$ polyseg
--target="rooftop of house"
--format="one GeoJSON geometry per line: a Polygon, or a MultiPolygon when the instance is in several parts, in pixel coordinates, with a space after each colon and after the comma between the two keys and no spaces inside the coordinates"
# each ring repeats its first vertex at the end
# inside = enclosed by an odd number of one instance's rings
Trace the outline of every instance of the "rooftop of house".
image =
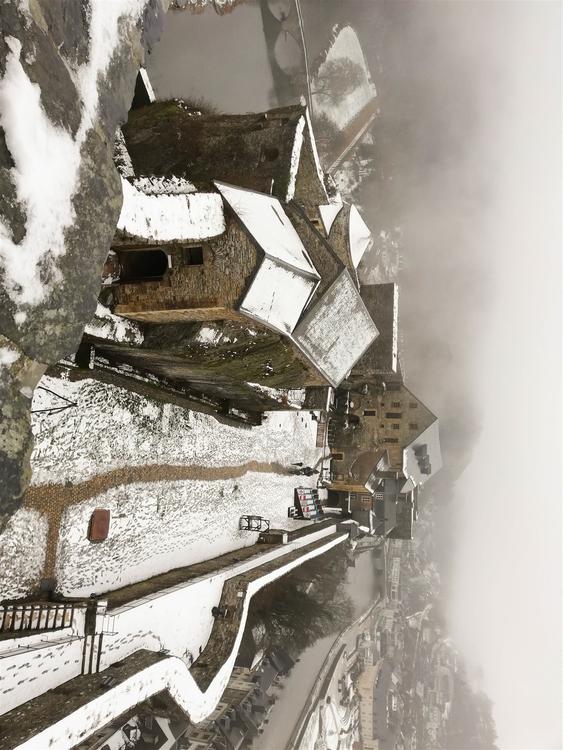
{"type": "Polygon", "coordinates": [[[412,479],[418,485],[422,485],[439,471],[442,466],[438,418],[436,419],[404,449],[403,466],[405,476],[412,479]]]}
{"type": "Polygon", "coordinates": [[[387,536],[397,525],[397,503],[396,496],[390,495],[385,496],[384,500],[377,500],[374,504],[374,509],[376,520],[376,530],[378,534],[387,536]]]}
{"type": "Polygon", "coordinates": [[[156,179],[145,178],[129,180],[121,176],[123,203],[117,226],[117,235],[125,239],[133,239],[140,243],[157,244],[178,241],[191,242],[204,240],[221,235],[226,229],[223,202],[218,192],[195,192],[187,181],[164,178],[156,179]]]}
{"type": "Polygon", "coordinates": [[[336,387],[341,382],[378,335],[378,331],[363,302],[347,269],[344,269],[322,298],[309,308],[293,332],[292,338],[299,348],[314,364],[332,386],[336,387]]]}
{"type": "Polygon", "coordinates": [[[358,363],[355,369],[358,373],[365,371],[366,375],[371,375],[375,373],[396,373],[398,369],[398,285],[394,283],[371,285],[362,285],[360,293],[365,305],[378,328],[380,335],[358,363]]]}
{"type": "Polygon", "coordinates": [[[414,506],[410,503],[403,501],[397,502],[397,521],[395,527],[389,534],[390,538],[412,540],[413,536],[413,530],[415,517],[414,514],[414,506]]]}
{"type": "Polygon", "coordinates": [[[330,234],[333,223],[337,216],[338,216],[344,205],[341,199],[340,200],[336,200],[332,203],[324,204],[319,206],[319,210],[325,231],[328,236],[330,234]]]}
{"type": "Polygon", "coordinates": [[[349,215],[349,242],[353,265],[357,269],[364,255],[374,242],[369,228],[366,224],[356,206],[351,204],[349,215]]]}
{"type": "Polygon", "coordinates": [[[291,200],[295,193],[298,177],[308,180],[309,197],[321,204],[328,200],[308,112],[303,105],[293,105],[255,114],[227,115],[196,112],[180,100],[153,103],[131,111],[123,130],[124,141],[128,149],[134,174],[138,176],[177,177],[187,178],[200,191],[208,190],[212,180],[216,179],[274,195],[285,201],[291,200]]]}
{"type": "Polygon", "coordinates": [[[300,238],[278,199],[272,196],[222,183],[215,182],[217,189],[264,254],[262,261],[250,284],[240,305],[240,310],[256,321],[285,334],[292,332],[319,283],[320,277],[300,238]]]}
{"type": "Polygon", "coordinates": [[[350,476],[354,481],[364,485],[368,491],[373,492],[377,484],[381,481],[378,475],[380,471],[389,469],[388,452],[385,448],[375,452],[371,451],[366,451],[358,455],[358,456],[350,467],[349,472],[350,476]]]}

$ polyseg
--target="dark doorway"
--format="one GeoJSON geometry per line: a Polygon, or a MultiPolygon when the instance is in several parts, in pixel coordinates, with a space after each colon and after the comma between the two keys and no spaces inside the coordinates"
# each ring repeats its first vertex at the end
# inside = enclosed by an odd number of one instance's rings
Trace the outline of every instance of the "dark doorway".
{"type": "Polygon", "coordinates": [[[143,250],[125,251],[119,252],[119,261],[121,266],[120,279],[120,283],[131,283],[161,279],[168,269],[168,258],[165,252],[155,249],[143,250]]]}

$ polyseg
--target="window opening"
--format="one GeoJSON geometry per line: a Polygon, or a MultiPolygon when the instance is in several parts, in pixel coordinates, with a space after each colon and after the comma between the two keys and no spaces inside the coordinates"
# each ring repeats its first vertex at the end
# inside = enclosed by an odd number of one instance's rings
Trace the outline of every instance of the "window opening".
{"type": "Polygon", "coordinates": [[[185,265],[202,265],[204,261],[203,254],[203,246],[192,246],[190,247],[186,247],[182,249],[182,259],[185,265]]]}

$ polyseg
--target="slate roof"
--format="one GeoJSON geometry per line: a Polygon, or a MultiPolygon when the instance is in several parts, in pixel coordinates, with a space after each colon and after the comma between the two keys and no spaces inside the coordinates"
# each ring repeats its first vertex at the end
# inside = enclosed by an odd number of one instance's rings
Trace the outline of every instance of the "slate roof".
{"type": "Polygon", "coordinates": [[[216,187],[264,254],[262,261],[247,290],[239,309],[250,317],[284,334],[292,332],[319,283],[320,277],[294,227],[278,199],[272,196],[215,181],[216,187]]]}
{"type": "Polygon", "coordinates": [[[365,304],[379,331],[380,335],[358,363],[355,369],[356,374],[365,373],[366,377],[378,373],[396,373],[398,369],[398,287],[396,283],[388,283],[372,285],[362,285],[360,293],[365,304]]]}
{"type": "Polygon", "coordinates": [[[418,485],[424,484],[430,477],[435,475],[442,466],[438,419],[437,418],[403,450],[403,466],[405,475],[410,478],[418,485]]]}
{"type": "Polygon", "coordinates": [[[413,536],[414,516],[414,508],[412,504],[404,501],[399,501],[397,505],[397,522],[395,527],[389,534],[390,538],[412,540],[413,536]]]}
{"type": "Polygon", "coordinates": [[[344,269],[321,299],[308,310],[293,331],[292,339],[300,349],[323,375],[333,387],[338,386],[361,356],[378,336],[378,331],[364,304],[348,270],[344,269]]]}

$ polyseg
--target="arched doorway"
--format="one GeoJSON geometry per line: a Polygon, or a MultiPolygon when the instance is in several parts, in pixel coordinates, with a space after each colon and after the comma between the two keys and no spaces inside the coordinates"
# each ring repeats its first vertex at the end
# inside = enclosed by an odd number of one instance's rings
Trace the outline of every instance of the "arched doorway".
{"type": "Polygon", "coordinates": [[[121,268],[119,281],[122,283],[135,283],[145,281],[161,279],[168,269],[168,255],[163,251],[155,248],[148,250],[142,250],[120,251],[118,254],[121,268]]]}

